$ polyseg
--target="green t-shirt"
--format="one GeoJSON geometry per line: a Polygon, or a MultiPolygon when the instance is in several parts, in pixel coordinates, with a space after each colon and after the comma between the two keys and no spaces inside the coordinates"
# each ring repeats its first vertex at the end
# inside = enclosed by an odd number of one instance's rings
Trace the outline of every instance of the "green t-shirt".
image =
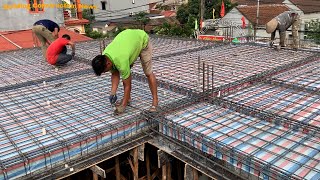
{"type": "Polygon", "coordinates": [[[113,67],[111,71],[113,71],[118,70],[123,80],[128,78],[130,75],[130,65],[133,65],[142,50],[147,46],[148,40],[148,35],[145,31],[141,30],[133,29],[127,29],[118,34],[111,43],[107,46],[103,52],[103,55],[105,55],[110,59],[113,64],[113,67]]]}

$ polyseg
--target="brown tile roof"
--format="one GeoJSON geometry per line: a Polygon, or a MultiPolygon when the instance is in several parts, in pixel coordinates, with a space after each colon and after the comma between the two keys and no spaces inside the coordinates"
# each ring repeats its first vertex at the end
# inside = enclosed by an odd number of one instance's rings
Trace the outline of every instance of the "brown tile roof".
{"type": "MultiPolygon", "coordinates": [[[[0,37],[0,44],[1,44],[0,48],[0,52],[2,51],[6,51],[19,49],[20,48],[16,46],[9,42],[8,39],[12,41],[14,43],[22,48],[32,48],[34,47],[34,43],[32,34],[32,30],[24,30],[20,31],[2,32],[0,32],[1,36],[0,37]],[[1,37],[4,36],[5,38],[1,37]]],[[[90,40],[92,39],[88,37],[68,30],[64,28],[60,28],[59,36],[61,37],[64,34],[69,34],[73,42],[77,42],[90,40]]]]}
{"type": "MultiPolygon", "coordinates": [[[[257,5],[257,0],[231,0],[231,2],[236,3],[239,5],[257,5]]],[[[283,4],[281,3],[285,0],[260,0],[260,4],[283,4]]]]}
{"type": "Polygon", "coordinates": [[[320,0],[289,0],[294,4],[306,14],[320,12],[320,0]]]}
{"type": "MultiPolygon", "coordinates": [[[[287,6],[277,4],[279,5],[260,5],[259,12],[259,25],[264,25],[270,21],[273,18],[285,11],[287,11],[289,10],[287,6]]],[[[236,7],[252,24],[256,24],[257,6],[238,6],[236,7]]]]}

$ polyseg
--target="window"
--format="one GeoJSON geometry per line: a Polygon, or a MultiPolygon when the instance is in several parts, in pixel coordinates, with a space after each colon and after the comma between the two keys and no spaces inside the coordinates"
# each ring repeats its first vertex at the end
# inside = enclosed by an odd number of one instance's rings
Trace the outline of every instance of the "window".
{"type": "Polygon", "coordinates": [[[35,13],[42,12],[44,11],[43,4],[44,6],[43,1],[44,0],[26,0],[28,1],[28,5],[30,5],[30,10],[28,11],[35,13]]]}
{"type": "Polygon", "coordinates": [[[105,1],[101,1],[102,10],[106,10],[106,2],[105,1]]]}

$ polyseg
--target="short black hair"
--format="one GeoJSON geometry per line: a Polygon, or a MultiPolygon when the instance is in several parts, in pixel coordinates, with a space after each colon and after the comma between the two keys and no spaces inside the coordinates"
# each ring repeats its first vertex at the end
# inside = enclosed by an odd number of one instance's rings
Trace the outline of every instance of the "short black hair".
{"type": "Polygon", "coordinates": [[[104,55],[97,55],[92,61],[92,67],[96,75],[99,76],[105,71],[106,65],[106,59],[104,55]]]}
{"type": "Polygon", "coordinates": [[[71,40],[71,37],[67,34],[65,34],[61,37],[69,40],[71,40]]]}

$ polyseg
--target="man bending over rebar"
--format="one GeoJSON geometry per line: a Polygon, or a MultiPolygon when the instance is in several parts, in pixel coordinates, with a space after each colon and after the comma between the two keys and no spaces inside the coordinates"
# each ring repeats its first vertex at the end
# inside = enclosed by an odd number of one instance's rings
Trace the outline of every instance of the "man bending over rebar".
{"type": "Polygon", "coordinates": [[[275,38],[276,30],[280,31],[279,32],[280,38],[280,46],[283,47],[285,46],[286,30],[291,26],[292,26],[293,44],[293,48],[296,49],[298,48],[298,32],[300,24],[300,18],[298,13],[291,11],[287,11],[280,14],[276,17],[274,18],[266,24],[266,29],[267,33],[271,34],[271,39],[270,46],[273,46],[275,38]]]}
{"type": "Polygon", "coordinates": [[[42,19],[44,20],[40,20],[34,23],[32,30],[32,32],[36,35],[39,40],[41,44],[42,52],[45,59],[46,59],[46,55],[47,47],[48,47],[47,43],[49,44],[53,42],[54,40],[58,38],[58,33],[60,30],[60,29],[59,25],[52,21],[47,19],[42,19]]]}
{"type": "Polygon", "coordinates": [[[141,61],[142,67],[144,72],[147,77],[149,85],[153,99],[152,104],[150,111],[153,112],[157,111],[158,100],[157,89],[157,85],[156,78],[152,70],[152,46],[148,35],[145,31],[141,30],[127,29],[118,34],[114,39],[105,49],[102,54],[95,57],[92,61],[92,66],[94,71],[97,76],[100,76],[102,73],[110,71],[111,73],[111,92],[109,98],[111,105],[115,104],[116,108],[115,113],[120,114],[124,112],[130,100],[131,86],[132,77],[131,76],[131,68],[139,56],[141,61]],[[120,103],[116,103],[117,99],[116,92],[119,84],[120,78],[120,74],[122,79],[124,88],[124,94],[123,98],[120,103]]]}
{"type": "Polygon", "coordinates": [[[63,66],[73,58],[75,54],[75,46],[70,37],[68,34],[64,34],[61,38],[59,38],[51,43],[50,46],[49,46],[46,54],[48,63],[52,65],[59,66],[63,66]],[[67,49],[66,45],[70,45],[72,49],[72,54],[67,54],[67,49]]]}

